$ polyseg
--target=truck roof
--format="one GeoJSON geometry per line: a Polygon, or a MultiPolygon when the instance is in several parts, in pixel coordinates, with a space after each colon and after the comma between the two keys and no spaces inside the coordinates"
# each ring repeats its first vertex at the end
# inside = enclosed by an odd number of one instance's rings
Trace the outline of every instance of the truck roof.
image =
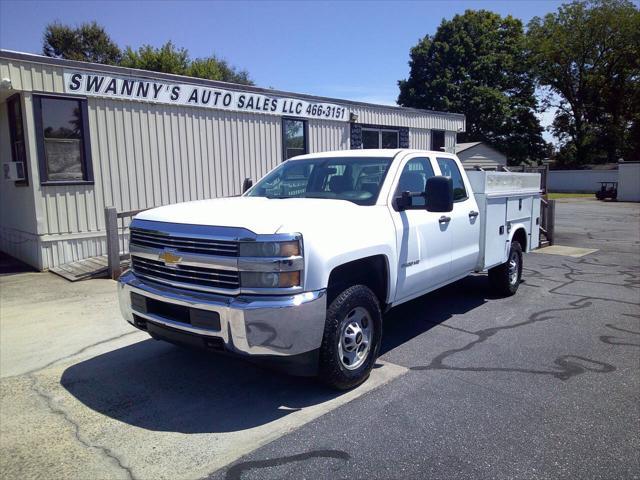
{"type": "Polygon", "coordinates": [[[288,160],[291,161],[317,158],[344,157],[387,157],[392,158],[401,153],[418,153],[432,156],[436,155],[441,156],[454,157],[451,153],[426,150],[412,149],[356,149],[354,150],[340,150],[314,153],[297,156],[288,160]]]}

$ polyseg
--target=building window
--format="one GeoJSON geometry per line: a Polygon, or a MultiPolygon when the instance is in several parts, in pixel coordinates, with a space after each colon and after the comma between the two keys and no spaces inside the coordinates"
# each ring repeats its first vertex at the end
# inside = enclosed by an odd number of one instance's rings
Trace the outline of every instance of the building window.
{"type": "Polygon", "coordinates": [[[66,97],[48,96],[34,96],[34,106],[37,138],[38,142],[41,183],[57,184],[62,183],[84,183],[93,181],[88,133],[87,104],[86,100],[66,97]]]}
{"type": "Polygon", "coordinates": [[[306,121],[297,119],[291,119],[285,118],[282,123],[283,133],[283,150],[284,160],[299,155],[307,154],[306,124],[306,121]]]}
{"type": "Polygon", "coordinates": [[[444,151],[445,143],[445,131],[437,130],[433,130],[431,133],[431,150],[435,151],[440,152],[444,151]]]}
{"type": "Polygon", "coordinates": [[[362,149],[376,149],[380,148],[387,149],[394,149],[399,147],[399,134],[398,130],[370,128],[362,128],[362,149]]]}
{"type": "Polygon", "coordinates": [[[10,138],[11,158],[13,162],[21,162],[24,175],[24,180],[15,181],[15,185],[28,185],[28,176],[26,164],[26,155],[23,118],[20,94],[15,94],[7,100],[9,128],[10,134],[10,138]]]}

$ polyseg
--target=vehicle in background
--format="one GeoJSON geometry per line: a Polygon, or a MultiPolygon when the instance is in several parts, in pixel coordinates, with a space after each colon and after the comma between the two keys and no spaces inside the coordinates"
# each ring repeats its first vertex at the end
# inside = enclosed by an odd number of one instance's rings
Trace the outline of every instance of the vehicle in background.
{"type": "Polygon", "coordinates": [[[617,195],[618,183],[616,182],[598,182],[601,186],[599,190],[594,194],[598,200],[604,200],[608,199],[615,200],[617,199],[617,195]]]}

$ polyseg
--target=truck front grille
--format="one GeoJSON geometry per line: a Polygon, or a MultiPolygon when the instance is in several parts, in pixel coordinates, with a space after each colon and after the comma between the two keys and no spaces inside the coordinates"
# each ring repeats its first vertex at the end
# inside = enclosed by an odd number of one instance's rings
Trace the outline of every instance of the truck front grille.
{"type": "Polygon", "coordinates": [[[187,288],[204,291],[234,290],[239,288],[239,272],[235,271],[214,269],[191,266],[184,266],[180,265],[172,266],[167,266],[162,262],[137,256],[131,256],[133,273],[163,283],[178,287],[187,288]]]}
{"type": "Polygon", "coordinates": [[[237,257],[239,249],[238,242],[232,241],[216,240],[196,237],[176,236],[156,231],[132,227],[130,230],[130,244],[148,248],[159,249],[161,250],[166,248],[178,250],[184,252],[208,255],[237,257]]]}

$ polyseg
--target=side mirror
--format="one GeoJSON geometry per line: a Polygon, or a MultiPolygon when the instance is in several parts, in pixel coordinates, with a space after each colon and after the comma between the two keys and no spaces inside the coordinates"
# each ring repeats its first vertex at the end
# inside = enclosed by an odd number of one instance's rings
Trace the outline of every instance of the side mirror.
{"type": "Polygon", "coordinates": [[[424,202],[417,205],[414,205],[413,198],[417,198],[420,197],[424,199],[424,192],[415,192],[403,191],[400,196],[395,198],[395,206],[398,211],[413,210],[425,210],[424,202]]]}
{"type": "Polygon", "coordinates": [[[253,180],[250,178],[245,178],[242,185],[242,192],[243,194],[250,189],[253,185],[253,180]]]}
{"type": "Polygon", "coordinates": [[[453,186],[451,178],[442,176],[435,176],[427,179],[426,184],[426,190],[425,194],[426,200],[426,210],[433,212],[451,212],[453,209],[453,186]]]}

